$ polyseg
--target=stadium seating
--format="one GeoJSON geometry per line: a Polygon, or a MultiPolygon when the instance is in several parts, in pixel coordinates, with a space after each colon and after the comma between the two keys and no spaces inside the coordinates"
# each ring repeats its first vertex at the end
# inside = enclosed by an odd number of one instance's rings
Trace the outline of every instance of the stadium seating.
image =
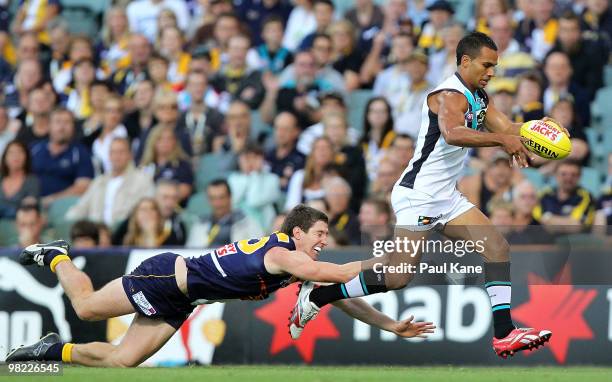
{"type": "Polygon", "coordinates": [[[96,37],[100,30],[103,24],[103,12],[111,5],[111,0],[98,0],[94,1],[88,0],[62,0],[62,17],[67,20],[71,34],[86,35],[92,37],[96,37]]]}
{"type": "Polygon", "coordinates": [[[353,127],[360,135],[362,134],[364,129],[363,122],[365,108],[368,101],[372,96],[371,90],[356,90],[349,94],[347,101],[348,103],[348,114],[349,126],[353,127]]]}
{"type": "Polygon", "coordinates": [[[229,155],[224,153],[212,153],[210,154],[206,154],[201,157],[197,164],[196,172],[195,176],[196,180],[196,190],[204,190],[211,181],[219,178],[223,179],[227,178],[227,172],[225,168],[223,168],[223,164],[227,163],[229,159],[229,155]]]}
{"type": "Polygon", "coordinates": [[[521,170],[521,171],[528,181],[533,184],[533,185],[536,189],[540,190],[547,185],[547,183],[546,179],[537,169],[533,168],[525,168],[521,170]]]}
{"type": "Polygon", "coordinates": [[[65,218],[66,213],[70,207],[77,203],[80,197],[70,196],[68,197],[64,197],[56,200],[50,205],[47,216],[48,220],[48,224],[53,230],[56,237],[68,237],[72,223],[65,218]]]}

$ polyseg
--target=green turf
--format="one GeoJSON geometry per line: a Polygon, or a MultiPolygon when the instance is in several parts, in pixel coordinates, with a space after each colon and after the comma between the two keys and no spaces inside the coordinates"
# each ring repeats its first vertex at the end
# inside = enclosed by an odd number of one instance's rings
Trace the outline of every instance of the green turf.
{"type": "Polygon", "coordinates": [[[497,368],[463,367],[394,367],[384,366],[362,367],[321,367],[268,365],[266,366],[224,366],[169,368],[105,369],[95,368],[69,367],[64,369],[64,377],[20,377],[16,381],[32,380],[36,382],[51,381],[100,382],[104,381],[155,382],[175,381],[188,382],[222,382],[229,381],[252,382],[291,382],[304,381],[315,382],[374,381],[395,382],[435,381],[446,382],[464,381],[477,382],[514,381],[523,382],[532,381],[536,382],[571,381],[612,381],[612,368],[580,367],[502,367],[497,368]]]}

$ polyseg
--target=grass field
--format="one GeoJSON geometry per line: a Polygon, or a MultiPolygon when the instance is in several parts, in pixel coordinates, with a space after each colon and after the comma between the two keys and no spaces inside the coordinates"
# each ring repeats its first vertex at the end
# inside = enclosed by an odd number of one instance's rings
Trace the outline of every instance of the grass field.
{"type": "Polygon", "coordinates": [[[582,367],[515,367],[493,368],[467,367],[391,367],[385,366],[363,367],[318,367],[274,365],[265,366],[221,366],[173,368],[102,369],[96,368],[65,367],[63,377],[20,377],[16,381],[30,380],[40,382],[45,380],[66,382],[70,381],[89,382],[109,381],[150,382],[180,381],[185,382],[222,382],[229,381],[252,382],[293,382],[302,381],[323,382],[376,381],[393,382],[435,381],[443,382],[468,381],[472,382],[517,381],[521,382],[532,381],[538,382],[571,381],[612,381],[612,368],[582,367]]]}

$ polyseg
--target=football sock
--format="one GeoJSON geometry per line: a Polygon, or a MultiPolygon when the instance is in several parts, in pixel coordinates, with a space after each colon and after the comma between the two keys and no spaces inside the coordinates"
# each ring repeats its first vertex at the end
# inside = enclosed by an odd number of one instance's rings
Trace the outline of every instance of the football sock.
{"type": "Polygon", "coordinates": [[[485,287],[490,298],[492,308],[494,332],[494,336],[501,339],[505,337],[515,328],[513,324],[510,311],[511,303],[510,262],[499,262],[495,263],[484,263],[485,277],[485,287]]]}
{"type": "Polygon", "coordinates": [[[55,272],[55,266],[62,261],[69,261],[71,260],[69,256],[63,252],[55,249],[49,249],[44,255],[43,261],[45,265],[49,266],[52,272],[55,272]]]}
{"type": "Polygon", "coordinates": [[[53,345],[47,350],[45,354],[44,359],[50,361],[60,361],[68,363],[72,362],[72,349],[75,344],[69,343],[59,343],[53,345]]]}
{"type": "Polygon", "coordinates": [[[327,304],[338,300],[364,296],[372,294],[385,292],[388,290],[385,285],[384,273],[376,273],[371,269],[366,269],[360,273],[347,283],[319,287],[314,289],[310,295],[310,301],[320,308],[327,304]]]}

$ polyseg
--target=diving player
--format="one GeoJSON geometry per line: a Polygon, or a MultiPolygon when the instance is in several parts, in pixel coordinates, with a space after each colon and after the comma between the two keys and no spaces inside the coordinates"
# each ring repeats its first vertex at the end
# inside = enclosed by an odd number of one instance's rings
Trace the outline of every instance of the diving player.
{"type": "MultiPolygon", "coordinates": [[[[162,347],[180,327],[196,305],[232,299],[259,300],[299,279],[323,282],[347,282],[360,272],[360,264],[356,262],[339,265],[316,261],[319,251],[327,245],[328,219],[322,212],[300,204],[290,212],[284,222],[281,231],[257,240],[244,240],[226,245],[200,257],[186,259],[174,253],[162,253],[144,261],[130,274],[114,280],[95,292],[89,277],[74,266],[70,260],[68,243],[60,240],[47,244],[35,244],[24,249],[19,259],[23,265],[36,264],[49,267],[56,273],[79,318],[87,321],[102,320],[131,313],[137,314],[120,344],[116,346],[109,343],[97,342],[82,344],[62,343],[58,335],[51,333],[32,345],[14,350],[7,355],[6,362],[30,361],[62,361],[86,366],[111,367],[136,367],[162,347]]],[[[404,337],[426,337],[435,327],[430,323],[413,323],[411,318],[401,321],[392,320],[360,299],[351,299],[336,305],[342,310],[356,319],[404,337]]]]}
{"type": "MultiPolygon", "coordinates": [[[[547,330],[515,328],[510,313],[511,291],[509,245],[484,214],[476,208],[457,190],[456,186],[470,147],[502,147],[522,168],[528,165],[527,158],[530,154],[519,134],[520,124],[514,124],[491,103],[484,89],[494,73],[498,60],[497,46],[486,34],[474,32],[461,39],[457,48],[457,72],[443,82],[427,96],[422,108],[422,120],[414,156],[393,188],[391,201],[397,219],[395,233],[397,239],[415,241],[424,240],[430,230],[437,229],[450,239],[478,241],[486,237],[483,254],[484,260],[485,285],[491,301],[494,328],[493,347],[496,354],[504,358],[521,350],[537,348],[549,340],[551,332],[547,330]]],[[[315,317],[321,307],[333,301],[404,288],[415,275],[410,273],[374,273],[374,264],[395,266],[408,263],[416,266],[420,261],[422,253],[408,254],[395,251],[380,258],[375,258],[362,262],[362,272],[348,283],[325,286],[314,289],[312,282],[303,284],[289,324],[292,337],[298,338],[306,323],[315,317]]]]}

